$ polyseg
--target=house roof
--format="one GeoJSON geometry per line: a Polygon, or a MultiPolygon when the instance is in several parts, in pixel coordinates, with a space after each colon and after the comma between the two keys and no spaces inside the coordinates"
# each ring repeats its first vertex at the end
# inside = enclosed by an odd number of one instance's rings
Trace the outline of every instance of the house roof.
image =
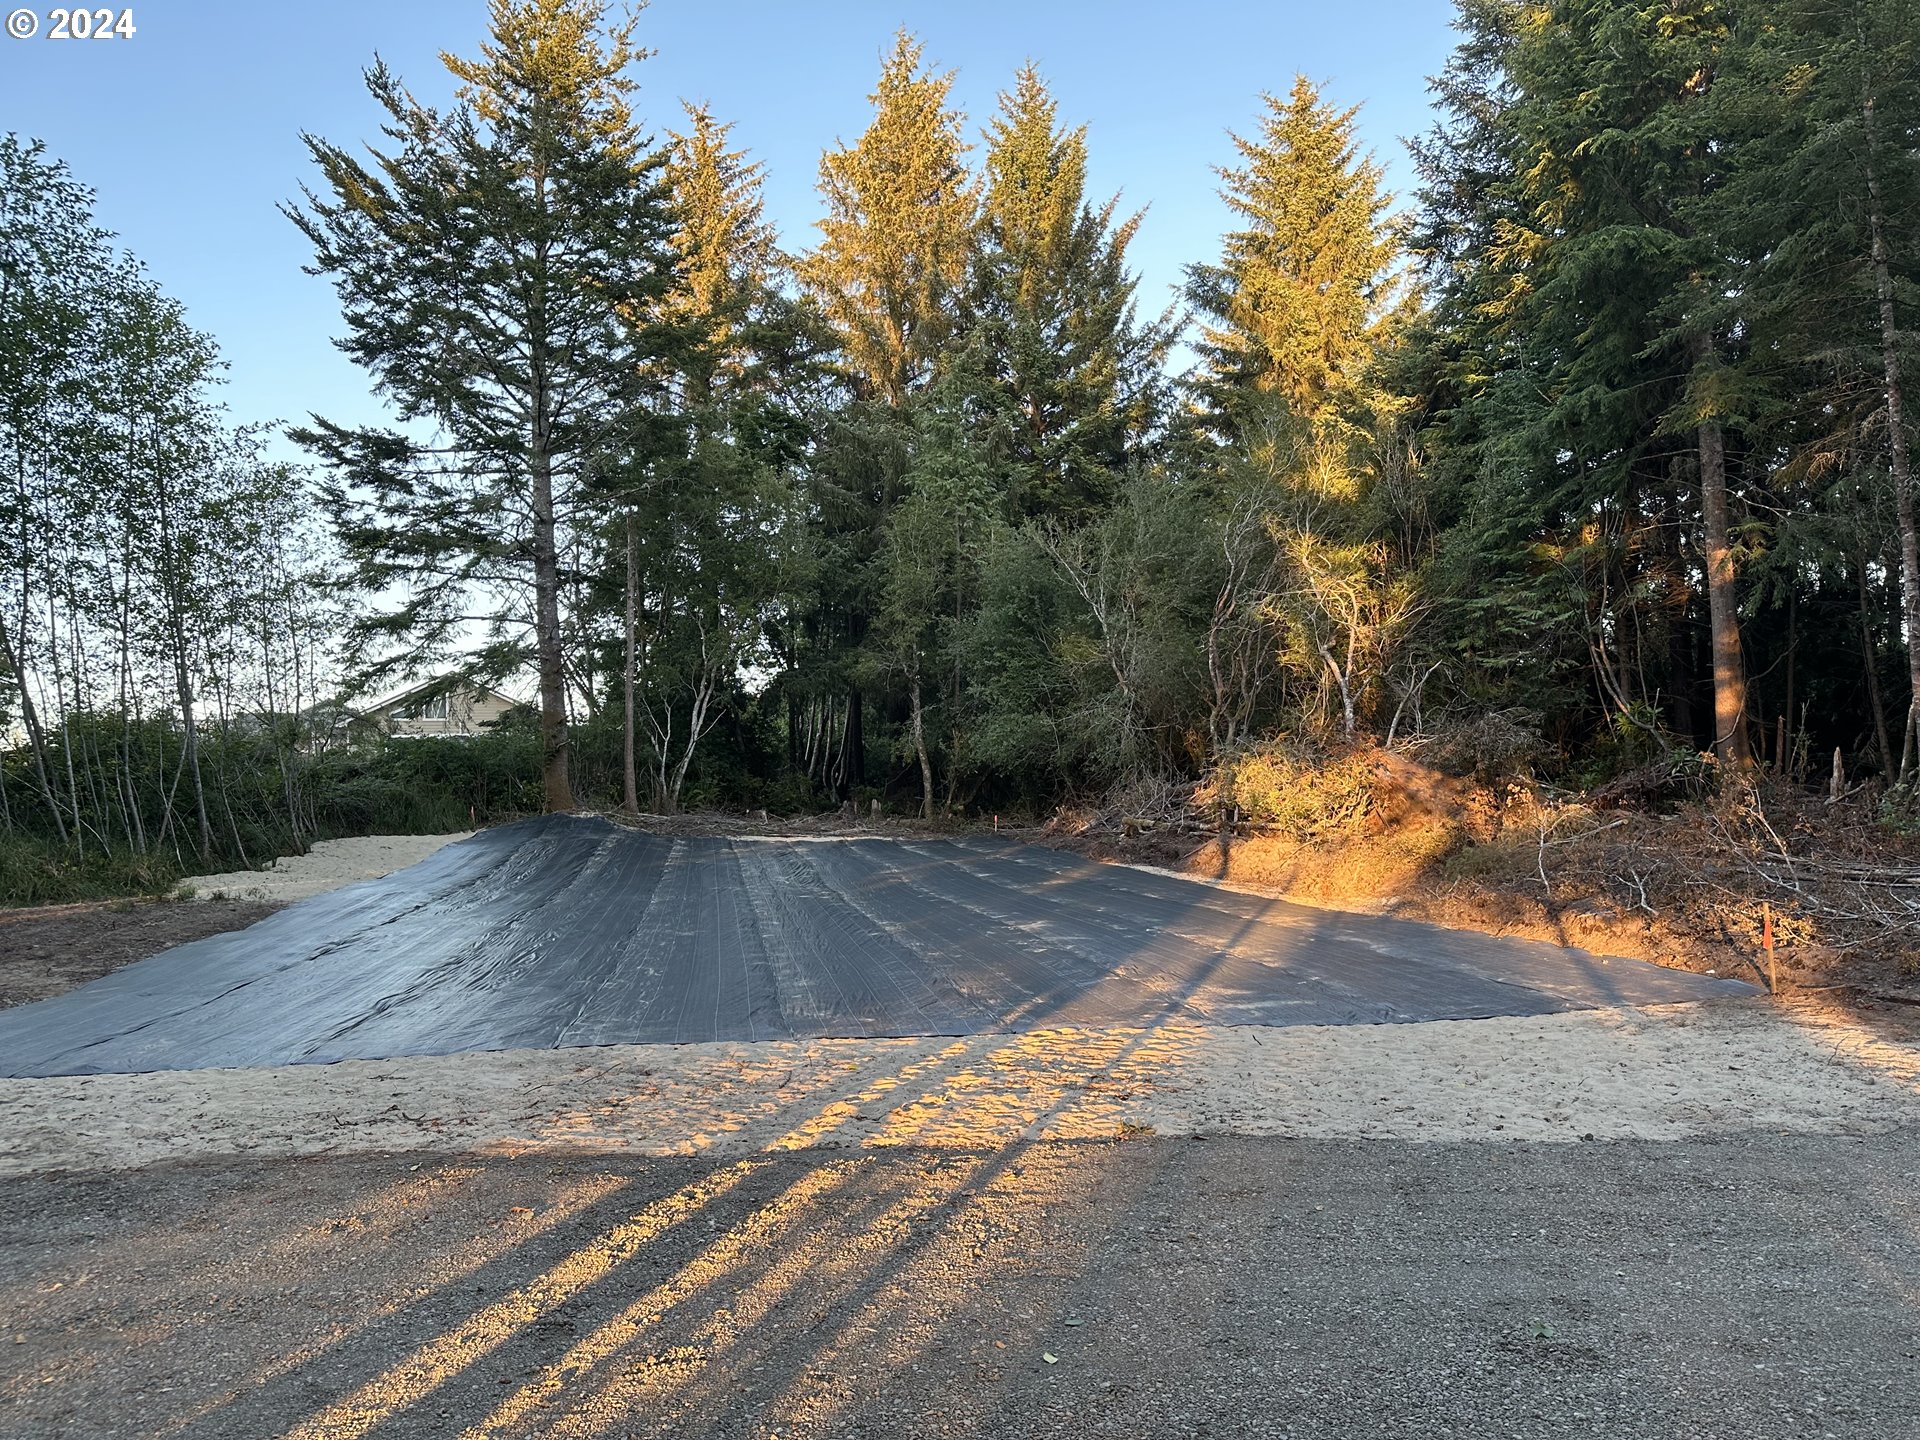
{"type": "Polygon", "coordinates": [[[403,688],[380,696],[354,707],[350,713],[358,718],[384,711],[432,688],[454,682],[450,689],[456,690],[464,688],[513,706],[530,703],[525,697],[516,695],[507,689],[494,687],[459,676],[444,673],[417,681],[403,688]]]}

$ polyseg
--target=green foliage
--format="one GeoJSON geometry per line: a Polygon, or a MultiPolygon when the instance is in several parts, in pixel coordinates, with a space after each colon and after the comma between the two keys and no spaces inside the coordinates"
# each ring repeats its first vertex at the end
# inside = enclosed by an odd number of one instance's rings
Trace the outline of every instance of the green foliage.
{"type": "Polygon", "coordinates": [[[1008,518],[1083,523],[1111,504],[1128,464],[1151,441],[1165,403],[1162,367],[1173,333],[1169,316],[1144,326],[1136,318],[1135,283],[1124,258],[1142,216],[1117,219],[1117,197],[1096,206],[1086,199],[1086,130],[1061,128],[1055,102],[1035,69],[1028,65],[988,126],[982,213],[963,310],[967,341],[956,367],[973,409],[973,440],[1004,474],[1008,518]]]}
{"type": "Polygon", "coordinates": [[[1399,216],[1348,109],[1304,79],[1262,103],[1218,171],[1233,218],[1216,254],[1187,268],[1194,370],[1167,373],[1180,325],[1141,318],[1128,258],[1140,217],[1089,194],[1090,145],[1031,66],[1015,75],[972,154],[952,84],[902,32],[883,61],[866,129],[821,157],[818,243],[789,260],[762,209],[762,168],[702,106],[657,150],[632,111],[636,29],[597,0],[491,0],[488,34],[444,113],[423,107],[378,63],[366,78],[390,123],[369,155],[307,137],[320,179],[290,211],[341,294],[348,351],[394,406],[391,428],[301,430],[329,473],[320,501],[213,413],[214,350],[97,230],[86,193],[36,146],[0,140],[0,711],[22,740],[0,767],[0,836],[15,837],[22,894],[258,857],[348,830],[445,828],[573,802],[799,810],[883,797],[895,812],[1039,807],[1090,789],[1204,777],[1219,805],[1283,830],[1365,803],[1363,776],[1292,741],[1416,737],[1442,765],[1504,781],[1536,767],[1595,783],[1663,767],[1724,736],[1712,705],[1745,665],[1749,729],[1767,764],[1801,775],[1837,745],[1853,767],[1898,773],[1920,613],[1920,561],[1900,375],[1913,373],[1920,287],[1920,44],[1902,0],[1754,0],[1753,4],[1460,0],[1460,45],[1436,84],[1443,122],[1419,144],[1420,214],[1399,216]],[[315,707],[339,629],[356,684],[389,670],[496,673],[539,662],[543,729],[511,724],[477,739],[343,745],[315,707]],[[324,602],[330,566],[302,517],[333,520],[356,591],[342,607],[324,602]]]}
{"type": "MultiPolygon", "coordinates": [[[[209,851],[197,851],[179,816],[168,821],[167,778],[177,772],[183,752],[177,730],[158,721],[127,728],[118,716],[71,716],[63,732],[78,761],[89,761],[107,744],[132,757],[132,795],[138,815],[105,789],[87,787],[99,806],[82,803],[79,846],[60,840],[45,812],[23,810],[17,801],[31,765],[19,751],[6,756],[0,777],[13,799],[13,829],[0,834],[0,904],[37,904],[167,891],[183,876],[265,865],[277,856],[302,852],[313,840],[365,834],[441,834],[538,812],[542,807],[540,739],[528,727],[508,727],[471,737],[370,738],[304,755],[289,775],[283,737],[247,726],[206,736],[200,752],[210,783],[216,822],[209,851]]],[[[57,747],[50,758],[64,772],[67,755],[57,747]]]]}
{"type": "Polygon", "coordinates": [[[1382,172],[1370,158],[1360,157],[1353,130],[1358,107],[1336,110],[1303,75],[1285,100],[1267,95],[1260,130],[1254,138],[1233,137],[1242,164],[1220,169],[1224,197],[1243,227],[1228,234],[1220,263],[1190,266],[1188,295],[1204,322],[1199,348],[1207,363],[1199,390],[1216,423],[1230,435],[1243,423],[1243,410],[1259,396],[1276,394],[1299,420],[1313,424],[1338,414],[1374,362],[1375,351],[1401,317],[1402,225],[1385,217],[1392,198],[1382,188],[1382,172]]]}
{"type": "Polygon", "coordinates": [[[54,841],[25,835],[0,835],[0,906],[37,906],[137,896],[161,896],[170,892],[183,874],[171,857],[92,852],[82,855],[54,841]]]}
{"type": "Polygon", "coordinates": [[[821,243],[799,266],[800,276],[832,324],[844,357],[846,375],[857,396],[898,407],[933,374],[953,326],[952,299],[964,279],[978,190],[966,169],[960,114],[947,106],[953,77],[923,70],[921,44],[903,29],[885,63],[872,100],[875,116],[857,143],[828,152],[821,160],[820,187],[829,211],[819,223],[821,243]]]}
{"type": "Polygon", "coordinates": [[[360,744],[317,757],[304,779],[315,798],[316,832],[321,836],[394,833],[409,834],[449,833],[541,811],[541,742],[537,733],[516,726],[469,737],[396,737],[360,744]]]}
{"type": "Polygon", "coordinates": [[[494,679],[534,659],[539,673],[549,806],[571,807],[566,734],[568,649],[561,623],[561,556],[591,525],[592,487],[608,472],[641,463],[678,425],[660,399],[660,356],[680,338],[653,313],[674,279],[673,218],[658,152],[650,152],[628,107],[635,18],[607,27],[605,0],[493,0],[489,39],[477,61],[444,57],[462,87],[446,114],[424,107],[380,61],[366,75],[396,149],[372,152],[372,165],[330,141],[303,136],[325,185],[285,211],[315,247],[315,271],[333,277],[349,332],[340,347],[370,374],[406,428],[347,428],[321,419],[295,433],[331,470],[328,505],[368,603],[348,631],[352,660],[363,679],[461,660],[468,669],[494,679]],[[488,615],[491,644],[477,656],[463,653],[469,615],[488,615]]]}
{"type": "MultiPolygon", "coordinates": [[[[1892,513],[1869,499],[1888,444],[1873,418],[1887,403],[1871,287],[1862,98],[1869,95],[1911,135],[1916,114],[1907,30],[1872,0],[1834,8],[1774,0],[1733,13],[1709,4],[1650,10],[1605,0],[1525,7],[1498,0],[1466,0],[1462,44],[1437,86],[1447,120],[1417,147],[1425,202],[1418,239],[1427,261],[1433,310],[1396,364],[1397,383],[1413,400],[1438,539],[1427,577],[1435,630],[1458,690],[1488,705],[1536,708],[1564,748],[1596,747],[1624,764],[1649,733],[1703,745],[1711,735],[1705,556],[1710,539],[1693,427],[1707,421],[1724,437],[1739,620],[1753,686],[1748,703],[1857,753],[1886,749],[1876,658],[1906,649],[1873,596],[1885,592],[1892,513]],[[1865,734],[1842,718],[1867,712],[1865,734]],[[1851,607],[1855,634],[1839,639],[1851,607]]],[[[1887,155],[1884,202],[1912,214],[1913,150],[1887,155]]],[[[1914,262],[1907,229],[1893,256],[1895,305],[1914,262]]]]}

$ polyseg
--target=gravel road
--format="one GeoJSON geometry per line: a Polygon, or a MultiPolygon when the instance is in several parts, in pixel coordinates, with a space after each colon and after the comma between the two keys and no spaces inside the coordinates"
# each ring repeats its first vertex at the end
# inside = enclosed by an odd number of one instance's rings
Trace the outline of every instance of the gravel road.
{"type": "Polygon", "coordinates": [[[9,1223],[0,1242],[0,1433],[23,1440],[185,1435],[200,1440],[610,1436],[863,1437],[1663,1437],[1909,1439],[1920,1432],[1919,1135],[1908,1130],[1869,1138],[1752,1135],[1686,1143],[1426,1144],[1239,1139],[1029,1143],[982,1151],[797,1152],[738,1160],[511,1157],[243,1160],[0,1182],[9,1223]]]}

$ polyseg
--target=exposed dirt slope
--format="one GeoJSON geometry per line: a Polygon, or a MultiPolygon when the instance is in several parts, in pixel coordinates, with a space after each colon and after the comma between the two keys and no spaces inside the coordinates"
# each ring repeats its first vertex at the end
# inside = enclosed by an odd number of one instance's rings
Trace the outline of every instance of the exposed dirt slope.
{"type": "Polygon", "coordinates": [[[1787,784],[1765,784],[1738,804],[1689,802],[1661,811],[1632,807],[1647,800],[1627,785],[1583,796],[1557,796],[1520,783],[1488,784],[1444,773],[1404,753],[1365,748],[1297,781],[1283,826],[1225,828],[1203,817],[1209,795],[1160,797],[1158,805],[1062,811],[1045,830],[1047,842],[1102,859],[1147,864],[1314,903],[1563,943],[1702,972],[1767,981],[1766,933],[1770,911],[1776,976],[1782,989],[1850,987],[1894,1001],[1920,1000],[1920,844],[1878,822],[1870,796],[1834,803],[1787,784]]]}

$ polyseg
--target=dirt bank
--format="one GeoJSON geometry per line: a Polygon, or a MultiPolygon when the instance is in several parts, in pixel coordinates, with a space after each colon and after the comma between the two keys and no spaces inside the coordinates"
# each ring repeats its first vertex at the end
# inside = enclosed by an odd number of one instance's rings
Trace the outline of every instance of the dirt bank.
{"type": "Polygon", "coordinates": [[[1875,796],[1862,794],[1830,804],[1825,796],[1771,777],[1739,796],[1689,800],[1617,781],[1584,794],[1553,792],[1526,780],[1486,781],[1443,772],[1406,751],[1364,746],[1318,759],[1284,758],[1262,814],[1250,820],[1207,785],[1143,785],[1096,806],[1061,809],[1035,839],[1097,859],[1153,867],[1301,902],[1540,940],[1767,984],[1771,932],[1773,977],[1784,993],[1847,987],[1898,1000],[1920,1001],[1920,837],[1883,824],[1875,796]]]}

